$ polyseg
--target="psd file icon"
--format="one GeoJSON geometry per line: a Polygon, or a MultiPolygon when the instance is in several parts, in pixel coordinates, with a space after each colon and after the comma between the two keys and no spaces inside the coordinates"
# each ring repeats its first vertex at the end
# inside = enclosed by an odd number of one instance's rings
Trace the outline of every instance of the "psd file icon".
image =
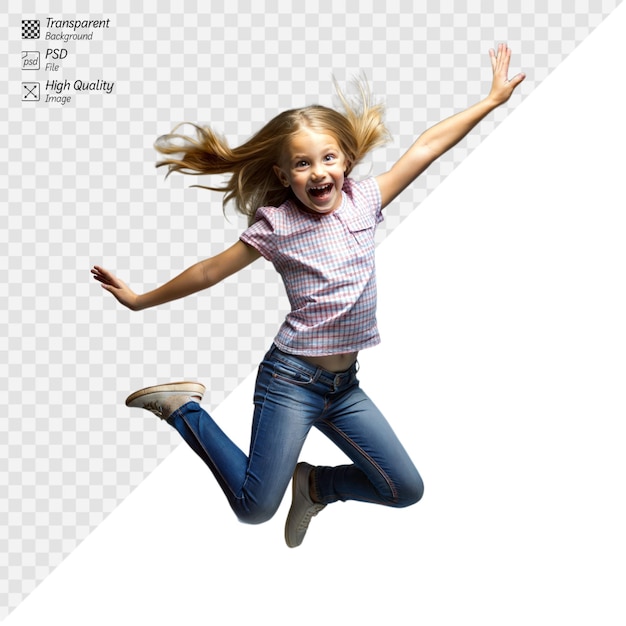
{"type": "Polygon", "coordinates": [[[40,51],[22,51],[22,70],[40,70],[40,51]]]}

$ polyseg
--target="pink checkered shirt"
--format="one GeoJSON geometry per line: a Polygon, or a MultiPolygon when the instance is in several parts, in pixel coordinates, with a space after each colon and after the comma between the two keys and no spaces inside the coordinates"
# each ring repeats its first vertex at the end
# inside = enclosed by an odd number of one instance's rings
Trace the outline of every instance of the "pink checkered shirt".
{"type": "Polygon", "coordinates": [[[356,351],[378,344],[380,340],[376,319],[376,284],[374,254],[375,246],[374,234],[377,224],[383,220],[380,193],[376,180],[372,177],[358,183],[348,178],[344,181],[342,205],[328,215],[311,214],[301,211],[290,200],[278,207],[262,207],[257,210],[254,224],[241,234],[241,240],[254,247],[267,259],[271,261],[283,279],[291,308],[274,341],[278,348],[288,353],[306,356],[322,356],[356,351]]]}

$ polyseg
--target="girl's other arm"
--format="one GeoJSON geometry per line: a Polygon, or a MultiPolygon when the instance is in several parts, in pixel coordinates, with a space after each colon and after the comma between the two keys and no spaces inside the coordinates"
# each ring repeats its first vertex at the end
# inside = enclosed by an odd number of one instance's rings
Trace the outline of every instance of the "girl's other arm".
{"type": "Polygon", "coordinates": [[[526,76],[521,73],[509,80],[508,73],[511,52],[506,44],[500,44],[497,51],[489,50],[493,73],[492,87],[489,94],[485,99],[463,111],[440,122],[420,135],[414,144],[397,162],[389,171],[377,177],[382,197],[382,207],[386,206],[427,168],[430,164],[455,145],[471,131],[486,115],[509,99],[515,89],[526,76]]]}
{"type": "Polygon", "coordinates": [[[235,244],[218,255],[202,261],[190,267],[174,278],[160,287],[141,295],[135,293],[126,284],[104,268],[95,266],[91,271],[95,279],[101,283],[103,288],[111,293],[121,304],[134,311],[140,310],[156,306],[178,299],[182,298],[212,286],[229,276],[242,269],[260,257],[260,253],[256,249],[239,240],[235,244]]]}

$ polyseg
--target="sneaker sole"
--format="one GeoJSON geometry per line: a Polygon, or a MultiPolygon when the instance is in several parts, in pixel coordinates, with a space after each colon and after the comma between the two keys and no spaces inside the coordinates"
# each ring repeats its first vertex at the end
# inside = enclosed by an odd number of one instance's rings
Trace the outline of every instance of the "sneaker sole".
{"type": "Polygon", "coordinates": [[[144,388],[133,393],[126,399],[125,404],[130,407],[139,400],[150,394],[161,393],[166,393],[169,395],[191,395],[198,396],[202,399],[207,388],[201,383],[186,381],[178,382],[159,385],[144,388]]]}

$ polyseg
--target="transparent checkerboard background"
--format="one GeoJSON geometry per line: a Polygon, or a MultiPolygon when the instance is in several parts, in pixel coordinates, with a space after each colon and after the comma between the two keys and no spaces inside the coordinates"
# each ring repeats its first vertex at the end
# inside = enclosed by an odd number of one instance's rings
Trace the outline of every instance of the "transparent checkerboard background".
{"type": "MultiPolygon", "coordinates": [[[[313,0],[292,12],[290,2],[199,1],[155,2],[143,13],[130,12],[126,1],[91,1],[88,15],[76,0],[9,2],[9,10],[0,15],[0,46],[5,63],[0,68],[0,235],[3,251],[0,264],[0,619],[7,614],[179,444],[178,436],[157,420],[123,406],[126,394],[142,386],[171,379],[196,378],[208,384],[207,407],[218,405],[259,362],[287,308],[283,290],[271,268],[261,261],[205,294],[142,313],[127,312],[90,280],[89,268],[96,263],[111,269],[138,290],[150,288],[235,241],[246,223],[231,210],[224,220],[219,195],[189,187],[197,180],[156,171],[153,141],[183,120],[211,123],[237,145],[282,109],[318,102],[333,105],[332,74],[343,84],[363,70],[375,93],[385,101],[393,143],[375,153],[359,173],[384,171],[425,127],[485,96],[491,80],[487,48],[507,40],[514,51],[512,74],[522,69],[529,75],[511,104],[525,97],[619,4],[618,0],[581,1],[357,2],[313,0]],[[68,42],[69,55],[57,73],[21,71],[20,51],[62,46],[43,40],[21,40],[21,19],[63,18],[110,18],[110,30],[96,30],[92,41],[68,42]],[[21,81],[54,79],[115,81],[114,94],[70,92],[74,101],[66,105],[21,102],[21,81]]],[[[383,239],[513,108],[499,109],[466,141],[439,161],[389,209],[378,236],[383,239]]]]}

